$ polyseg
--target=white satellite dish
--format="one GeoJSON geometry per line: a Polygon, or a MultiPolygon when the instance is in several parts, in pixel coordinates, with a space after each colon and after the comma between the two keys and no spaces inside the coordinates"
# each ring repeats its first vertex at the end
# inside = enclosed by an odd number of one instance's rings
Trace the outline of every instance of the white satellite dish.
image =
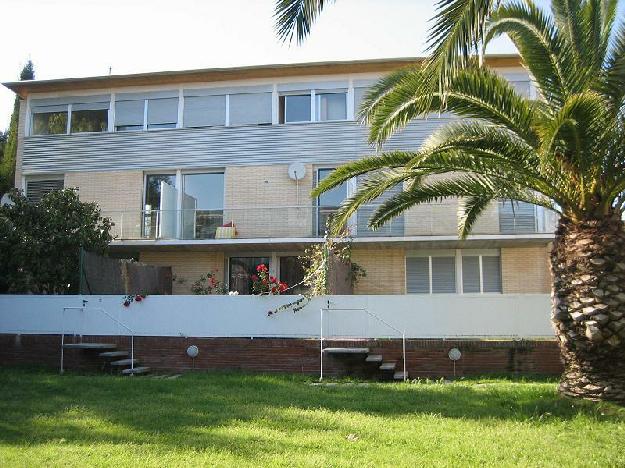
{"type": "Polygon", "coordinates": [[[453,348],[449,350],[448,355],[449,359],[453,361],[455,361],[459,360],[462,356],[462,355],[461,351],[457,348],[453,348]]]}
{"type": "Polygon", "coordinates": [[[291,179],[297,181],[301,180],[305,177],[306,173],[306,168],[304,164],[300,162],[296,162],[288,165],[288,174],[291,179]]]}
{"type": "Polygon", "coordinates": [[[9,194],[4,194],[0,200],[0,206],[5,206],[5,205],[9,206],[13,206],[15,204],[13,200],[9,194]]]}

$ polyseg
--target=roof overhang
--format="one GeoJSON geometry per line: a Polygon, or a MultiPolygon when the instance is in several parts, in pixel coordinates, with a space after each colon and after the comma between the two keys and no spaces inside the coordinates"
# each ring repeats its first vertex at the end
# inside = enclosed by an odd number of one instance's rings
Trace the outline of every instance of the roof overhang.
{"type": "MultiPolygon", "coordinates": [[[[388,72],[406,66],[422,63],[425,57],[401,57],[395,58],[298,63],[290,64],[271,64],[224,68],[212,68],[176,71],[167,71],[133,74],[96,76],[92,77],[18,81],[1,83],[23,98],[32,93],[114,88],[119,87],[209,82],[215,82],[239,79],[253,79],[310,75],[326,75],[346,73],[388,72]]],[[[513,67],[521,65],[518,54],[493,54],[486,56],[485,60],[489,65],[497,67],[513,67]]]]}

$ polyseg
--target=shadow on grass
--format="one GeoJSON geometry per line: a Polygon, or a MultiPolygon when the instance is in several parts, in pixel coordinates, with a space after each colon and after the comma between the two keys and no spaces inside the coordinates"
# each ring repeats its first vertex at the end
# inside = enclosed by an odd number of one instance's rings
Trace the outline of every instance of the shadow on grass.
{"type": "MultiPolygon", "coordinates": [[[[0,377],[0,442],[15,445],[44,443],[61,439],[77,444],[108,443],[156,443],[173,447],[210,447],[251,456],[276,449],[271,432],[323,430],[350,431],[350,418],[329,418],[327,412],[397,419],[425,415],[466,420],[520,421],[539,424],[548,421],[566,421],[581,415],[602,420],[625,421],[623,411],[613,406],[563,399],[556,395],[554,381],[522,382],[492,379],[460,381],[452,384],[390,384],[312,386],[313,378],[289,375],[259,375],[236,373],[193,373],[171,380],[146,377],[115,377],[96,375],[60,375],[42,370],[1,369],[0,377]],[[264,430],[258,432],[238,433],[229,429],[248,425],[264,430]]],[[[288,450],[284,440],[279,450],[288,450]]]]}

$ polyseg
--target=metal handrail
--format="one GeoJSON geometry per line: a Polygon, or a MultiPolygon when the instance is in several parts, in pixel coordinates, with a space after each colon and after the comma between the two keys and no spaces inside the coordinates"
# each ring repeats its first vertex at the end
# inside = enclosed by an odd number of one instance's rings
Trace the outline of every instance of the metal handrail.
{"type": "Polygon", "coordinates": [[[402,350],[403,372],[403,377],[404,383],[407,379],[406,366],[406,345],[405,330],[403,331],[390,324],[383,319],[367,309],[368,308],[330,308],[328,300],[328,307],[324,308],[320,308],[320,376],[319,380],[323,381],[323,311],[363,311],[380,322],[381,323],[402,335],[402,350]]]}
{"type": "MultiPolygon", "coordinates": [[[[109,318],[114,322],[128,331],[130,335],[131,341],[131,376],[134,376],[134,337],[135,331],[122,322],[108,313],[105,309],[97,307],[87,309],[86,304],[87,300],[83,300],[84,305],[81,307],[73,307],[69,306],[63,307],[62,314],[62,325],[61,348],[60,369],[60,373],[64,374],[64,347],[65,325],[65,310],[79,310],[83,312],[90,310],[99,311],[109,318]]],[[[84,336],[82,333],[80,337],[84,336]]]]}

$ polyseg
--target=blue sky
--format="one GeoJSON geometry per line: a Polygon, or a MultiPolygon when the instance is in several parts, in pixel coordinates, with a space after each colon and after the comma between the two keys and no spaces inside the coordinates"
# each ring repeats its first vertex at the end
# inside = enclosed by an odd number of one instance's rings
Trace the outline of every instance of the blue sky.
{"type": "MultiPolygon", "coordinates": [[[[315,26],[310,37],[302,46],[281,44],[276,37],[273,27],[274,0],[98,0],[2,0],[2,26],[0,30],[0,43],[3,49],[0,64],[0,81],[16,80],[25,61],[32,58],[38,79],[87,76],[108,74],[110,66],[115,74],[151,71],[274,63],[412,56],[423,55],[429,19],[434,11],[434,0],[340,0],[328,7],[315,26]]],[[[12,93],[3,87],[0,91],[0,130],[8,126],[13,99],[12,93]]],[[[489,51],[496,53],[515,51],[509,42],[501,39],[489,51]]]]}

